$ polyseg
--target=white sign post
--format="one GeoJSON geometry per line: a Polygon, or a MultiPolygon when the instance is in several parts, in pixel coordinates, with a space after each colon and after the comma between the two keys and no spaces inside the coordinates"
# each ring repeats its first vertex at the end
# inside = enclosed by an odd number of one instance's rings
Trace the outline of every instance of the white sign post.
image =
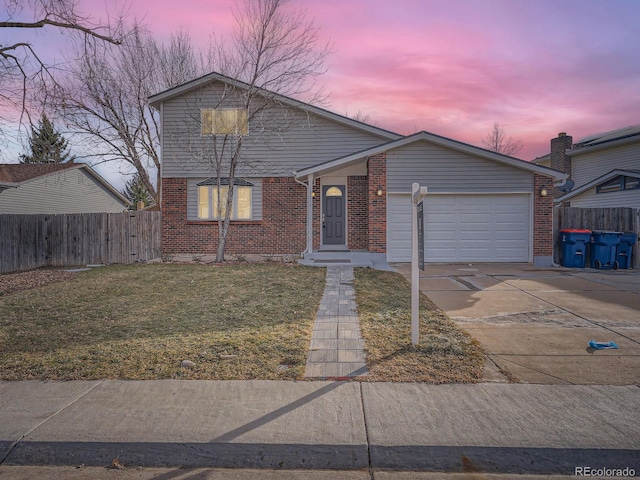
{"type": "Polygon", "coordinates": [[[419,343],[419,249],[418,251],[419,240],[425,242],[421,235],[419,235],[418,222],[418,205],[427,194],[427,187],[422,187],[417,183],[412,183],[412,268],[411,283],[412,287],[411,298],[412,332],[412,345],[415,346],[419,343]]]}

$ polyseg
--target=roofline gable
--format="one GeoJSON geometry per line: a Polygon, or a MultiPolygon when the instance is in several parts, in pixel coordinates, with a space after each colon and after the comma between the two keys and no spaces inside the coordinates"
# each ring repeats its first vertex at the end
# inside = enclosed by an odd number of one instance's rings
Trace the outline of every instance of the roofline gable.
{"type": "Polygon", "coordinates": [[[127,206],[131,205],[130,201],[106,180],[101,176],[87,164],[81,164],[83,169],[92,176],[101,184],[127,206]]]}
{"type": "Polygon", "coordinates": [[[2,182],[0,185],[7,188],[16,188],[40,179],[57,175],[63,172],[74,170],[83,170],[95,180],[104,187],[120,201],[126,206],[131,205],[131,202],[87,164],[83,163],[74,163],[72,167],[71,164],[68,168],[60,169],[45,173],[25,179],[19,182],[2,182]]]}
{"type": "Polygon", "coordinates": [[[423,131],[395,140],[358,152],[295,172],[296,177],[300,178],[320,172],[333,170],[337,168],[343,168],[364,158],[420,141],[424,141],[503,164],[553,177],[556,181],[566,179],[568,175],[560,171],[494,152],[468,144],[427,132],[423,131]]]}
{"type": "Polygon", "coordinates": [[[591,145],[582,146],[578,145],[574,145],[573,149],[566,150],[566,154],[570,156],[575,157],[580,155],[618,147],[640,142],[640,134],[635,134],[591,145]]]}
{"type": "Polygon", "coordinates": [[[560,203],[566,201],[591,189],[600,185],[617,176],[631,176],[636,178],[640,178],[640,171],[636,170],[615,169],[593,180],[554,200],[554,203],[560,203]]]}
{"type": "MultiPolygon", "coordinates": [[[[313,105],[282,95],[261,88],[257,88],[258,93],[273,100],[305,111],[350,127],[376,135],[389,140],[397,139],[402,137],[400,134],[365,123],[347,117],[313,105]]],[[[148,97],[148,102],[153,108],[158,109],[163,102],[177,97],[217,81],[231,85],[238,88],[246,90],[252,87],[248,84],[216,72],[215,71],[180,85],[148,97]]]]}

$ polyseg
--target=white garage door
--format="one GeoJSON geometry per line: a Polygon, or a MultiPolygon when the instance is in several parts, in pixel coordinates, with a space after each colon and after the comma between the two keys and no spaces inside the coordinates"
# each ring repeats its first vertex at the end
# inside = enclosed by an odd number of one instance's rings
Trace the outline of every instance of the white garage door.
{"type": "MultiPolygon", "coordinates": [[[[439,262],[528,262],[530,258],[530,198],[528,194],[488,195],[443,195],[431,194],[426,197],[424,205],[425,219],[425,261],[434,263],[439,262]]],[[[389,194],[388,199],[387,221],[388,261],[406,262],[411,260],[411,217],[410,196],[389,194]]]]}

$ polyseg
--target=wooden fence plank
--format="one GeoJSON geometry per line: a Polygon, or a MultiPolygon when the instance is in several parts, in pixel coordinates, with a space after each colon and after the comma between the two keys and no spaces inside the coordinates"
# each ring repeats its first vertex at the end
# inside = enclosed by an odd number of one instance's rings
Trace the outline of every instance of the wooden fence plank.
{"type": "Polygon", "coordinates": [[[125,212],[116,214],[99,213],[86,214],[30,215],[0,214],[0,273],[33,269],[43,266],[73,266],[100,263],[121,263],[126,264],[146,261],[159,256],[161,251],[161,212],[125,212]]]}
{"type": "MultiPolygon", "coordinates": [[[[561,248],[559,231],[563,229],[583,229],[626,232],[640,234],[640,209],[629,208],[625,207],[609,208],[558,207],[554,209],[554,261],[560,264],[560,250],[561,248]]],[[[639,245],[635,245],[633,249],[632,268],[640,268],[640,263],[638,257],[639,245]]]]}

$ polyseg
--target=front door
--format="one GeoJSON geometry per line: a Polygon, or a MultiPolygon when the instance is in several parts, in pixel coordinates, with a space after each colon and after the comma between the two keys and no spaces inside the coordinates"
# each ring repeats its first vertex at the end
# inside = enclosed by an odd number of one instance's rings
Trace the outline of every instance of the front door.
{"type": "Polygon", "coordinates": [[[322,219],[323,245],[345,245],[345,194],[345,186],[323,186],[322,191],[323,204],[322,219]]]}

